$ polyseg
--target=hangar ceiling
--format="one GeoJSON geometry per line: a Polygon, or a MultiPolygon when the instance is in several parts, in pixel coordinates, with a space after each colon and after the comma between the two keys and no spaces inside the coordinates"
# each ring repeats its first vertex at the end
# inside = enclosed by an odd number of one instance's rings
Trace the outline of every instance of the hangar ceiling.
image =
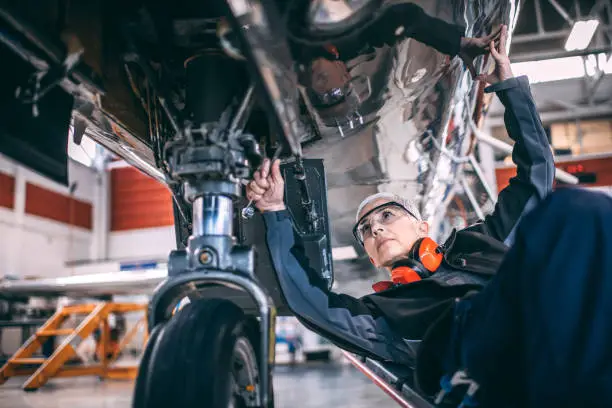
{"type": "MultiPolygon", "coordinates": [[[[567,120],[608,117],[612,116],[612,44],[612,0],[525,0],[522,9],[513,38],[510,56],[515,74],[534,72],[530,79],[535,82],[540,79],[550,79],[574,67],[568,75],[570,79],[535,83],[531,87],[544,123],[567,120]],[[565,51],[565,43],[572,30],[574,22],[595,19],[599,22],[591,42],[584,50],[565,51]]],[[[496,98],[490,108],[487,125],[492,126],[503,125],[503,108],[496,98]]]]}

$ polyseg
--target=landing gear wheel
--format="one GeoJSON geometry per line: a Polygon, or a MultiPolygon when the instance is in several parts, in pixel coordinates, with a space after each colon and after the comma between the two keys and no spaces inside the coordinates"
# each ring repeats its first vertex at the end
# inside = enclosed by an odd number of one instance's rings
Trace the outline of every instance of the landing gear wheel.
{"type": "Polygon", "coordinates": [[[157,342],[158,338],[162,335],[165,325],[161,324],[156,326],[155,326],[151,332],[147,341],[147,345],[142,355],[139,366],[137,380],[135,385],[134,396],[132,406],[136,408],[141,408],[145,407],[146,383],[145,379],[149,370],[149,365],[151,358],[151,356],[154,346],[157,342]]]}
{"type": "Polygon", "coordinates": [[[259,388],[259,376],[257,356],[246,333],[245,317],[241,309],[230,301],[218,299],[207,299],[193,302],[187,305],[157,332],[154,330],[147,346],[136,383],[133,407],[138,408],[229,408],[243,408],[256,406],[256,393],[259,388]]]}

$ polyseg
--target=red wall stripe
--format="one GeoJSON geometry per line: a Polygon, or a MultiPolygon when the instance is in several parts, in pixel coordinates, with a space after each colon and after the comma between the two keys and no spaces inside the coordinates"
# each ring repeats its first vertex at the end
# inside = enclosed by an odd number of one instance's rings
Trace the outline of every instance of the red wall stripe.
{"type": "Polygon", "coordinates": [[[92,204],[64,195],[30,183],[26,183],[26,198],[25,213],[80,227],[90,230],[92,229],[92,213],[93,209],[92,204]]]}
{"type": "MultiPolygon", "coordinates": [[[[582,183],[578,185],[586,187],[612,186],[612,157],[604,158],[591,158],[571,160],[556,163],[556,167],[569,172],[577,176],[583,174],[592,173],[596,174],[596,181],[591,183],[582,183]]],[[[496,169],[496,173],[498,189],[499,192],[508,185],[511,178],[516,176],[516,167],[509,167],[496,169]]],[[[555,186],[558,184],[555,181],[555,186]]]]}
{"type": "Polygon", "coordinates": [[[117,231],[166,226],[174,225],[171,194],[168,189],[162,184],[131,167],[111,169],[111,231],[117,231]]]}
{"type": "Polygon", "coordinates": [[[0,207],[4,207],[6,208],[13,209],[14,205],[14,201],[15,179],[11,176],[0,172],[0,207]]]}

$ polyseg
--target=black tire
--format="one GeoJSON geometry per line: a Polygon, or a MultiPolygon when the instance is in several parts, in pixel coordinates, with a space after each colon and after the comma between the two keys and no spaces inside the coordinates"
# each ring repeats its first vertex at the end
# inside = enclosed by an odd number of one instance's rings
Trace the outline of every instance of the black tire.
{"type": "MultiPolygon", "coordinates": [[[[246,320],[242,310],[230,301],[219,299],[206,299],[189,303],[169,321],[155,338],[150,339],[143,357],[149,358],[141,366],[135,388],[133,408],[226,408],[230,407],[243,408],[246,399],[254,398],[254,394],[246,391],[246,384],[258,386],[259,380],[256,354],[245,329],[246,320]]],[[[272,407],[272,403],[266,408],[272,407]]]]}
{"type": "Polygon", "coordinates": [[[155,326],[151,332],[147,341],[147,344],[141,358],[134,390],[132,406],[135,408],[145,408],[146,382],[147,374],[149,371],[149,365],[153,348],[165,327],[164,323],[155,326]]]}

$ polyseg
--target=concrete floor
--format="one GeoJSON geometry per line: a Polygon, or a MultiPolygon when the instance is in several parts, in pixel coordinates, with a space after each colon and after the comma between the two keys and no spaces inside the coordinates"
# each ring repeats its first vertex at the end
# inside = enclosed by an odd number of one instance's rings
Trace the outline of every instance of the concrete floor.
{"type": "MultiPolygon", "coordinates": [[[[310,367],[299,366],[295,367],[279,366],[275,368],[274,381],[276,408],[316,408],[339,407],[362,408],[370,407],[383,408],[398,407],[388,396],[352,366],[336,364],[324,364],[310,367]]],[[[26,393],[21,388],[24,378],[13,378],[0,387],[0,408],[131,408],[131,402],[133,382],[117,381],[100,381],[92,376],[69,379],[55,379],[36,392],[26,393]]]]}

